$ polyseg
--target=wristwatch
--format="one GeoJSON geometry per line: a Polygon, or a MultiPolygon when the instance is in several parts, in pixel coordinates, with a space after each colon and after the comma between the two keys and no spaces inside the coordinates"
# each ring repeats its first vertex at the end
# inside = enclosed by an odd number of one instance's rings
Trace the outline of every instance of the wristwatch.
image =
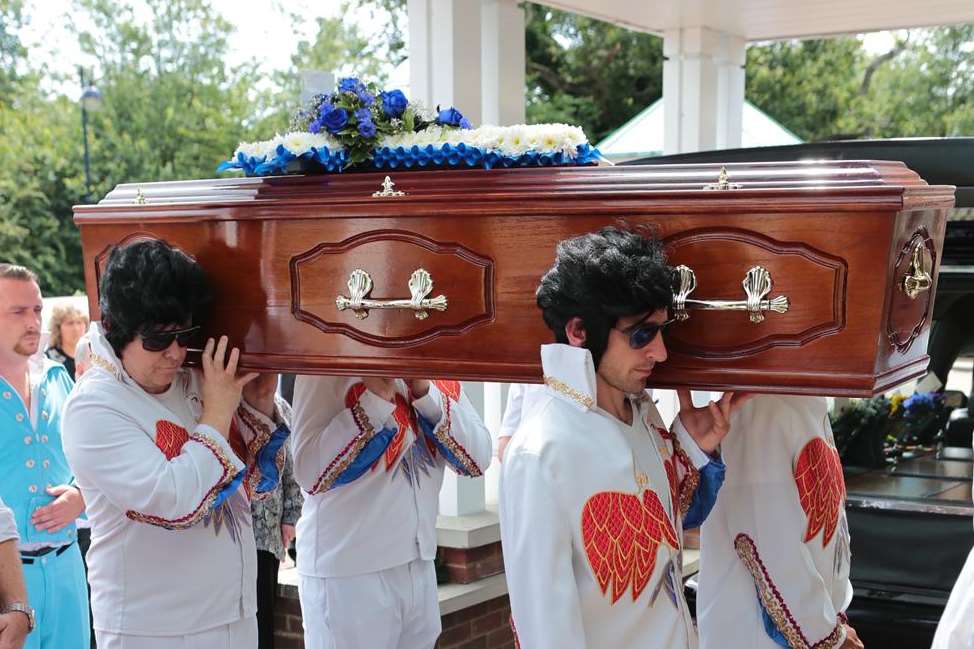
{"type": "Polygon", "coordinates": [[[18,612],[24,614],[28,620],[28,633],[32,632],[35,627],[35,610],[25,603],[21,602],[11,602],[5,606],[0,610],[0,614],[5,614],[13,612],[18,612]]]}

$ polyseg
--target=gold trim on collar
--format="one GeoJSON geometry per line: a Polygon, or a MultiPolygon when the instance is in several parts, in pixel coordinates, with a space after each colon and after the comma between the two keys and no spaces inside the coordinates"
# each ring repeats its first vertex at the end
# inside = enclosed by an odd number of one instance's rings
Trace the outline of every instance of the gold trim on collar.
{"type": "Polygon", "coordinates": [[[545,375],[544,382],[550,388],[574,401],[586,409],[591,409],[595,404],[595,399],[591,396],[576,390],[554,377],[545,375]]]}
{"type": "Polygon", "coordinates": [[[90,360],[91,364],[107,371],[115,377],[118,381],[122,382],[122,377],[120,372],[116,366],[101,356],[94,352],[90,352],[90,360]]]}

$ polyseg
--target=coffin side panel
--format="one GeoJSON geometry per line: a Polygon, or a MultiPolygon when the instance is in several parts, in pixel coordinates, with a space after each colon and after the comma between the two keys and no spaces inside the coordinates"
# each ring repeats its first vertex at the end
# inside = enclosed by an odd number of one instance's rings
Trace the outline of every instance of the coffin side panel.
{"type": "MultiPolygon", "coordinates": [[[[394,215],[342,217],[313,205],[291,218],[236,219],[242,207],[216,207],[206,220],[136,221],[83,225],[89,295],[93,295],[97,255],[135,233],[149,233],[184,249],[201,262],[216,292],[205,334],[226,334],[243,350],[242,365],[250,369],[329,374],[451,378],[531,382],[540,380],[538,345],[553,341],[533,297],[540,278],[553,262],[557,241],[619,222],[652,227],[669,243],[672,263],[686,263],[697,269],[699,298],[740,299],[742,276],[752,264],[766,265],[775,282],[771,295],[788,294],[793,308],[755,325],[741,312],[701,312],[669,331],[670,359],[654,370],[653,383],[660,386],[759,387],[765,392],[871,395],[880,381],[890,382],[922,370],[925,330],[907,355],[876,361],[879,344],[886,344],[884,311],[889,305],[883,287],[894,267],[890,254],[895,215],[887,212],[762,212],[660,213],[643,200],[593,202],[582,216],[535,209],[519,214],[492,212],[488,201],[477,218],[461,218],[465,205],[394,215]],[[450,307],[421,321],[408,312],[372,312],[364,321],[335,307],[336,296],[348,294],[348,276],[356,267],[369,271],[374,282],[373,299],[408,298],[407,278],[420,266],[431,272],[434,296],[445,294],[450,307]]],[[[930,228],[932,239],[942,241],[943,231],[930,228]]]]}
{"type": "Polygon", "coordinates": [[[743,302],[747,298],[742,283],[749,268],[758,266],[771,271],[772,289],[767,298],[783,296],[790,302],[786,313],[767,311],[762,322],[751,322],[746,311],[691,310],[689,319],[673,325],[667,339],[670,348],[677,353],[703,358],[731,358],[755,355],[775,347],[799,347],[821,337],[838,333],[845,325],[847,263],[842,258],[825,253],[802,242],[780,241],[759,233],[738,228],[709,228],[681,232],[666,239],[672,265],[689,265],[696,273],[697,287],[691,297],[743,302]]]}
{"type": "Polygon", "coordinates": [[[383,230],[363,233],[337,243],[321,243],[290,259],[291,309],[295,317],[327,333],[338,333],[367,344],[382,347],[404,347],[432,341],[439,336],[464,334],[494,318],[493,278],[494,266],[492,261],[456,243],[437,242],[427,237],[401,230],[383,230]],[[415,272],[426,270],[434,281],[428,298],[440,300],[444,310],[377,309],[367,310],[340,309],[337,303],[341,298],[350,299],[355,289],[350,278],[355,271],[363,272],[372,287],[366,298],[377,301],[408,300],[412,297],[408,282],[415,272]]]}

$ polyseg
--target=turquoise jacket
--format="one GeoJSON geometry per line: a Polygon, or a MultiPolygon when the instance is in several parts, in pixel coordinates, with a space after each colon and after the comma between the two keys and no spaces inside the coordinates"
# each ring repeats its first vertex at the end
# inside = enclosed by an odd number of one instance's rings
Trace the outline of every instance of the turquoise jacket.
{"type": "Polygon", "coordinates": [[[0,471],[0,497],[13,512],[21,543],[59,545],[76,540],[76,529],[73,523],[55,533],[41,531],[29,522],[35,509],[48,504],[55,499],[46,492],[46,487],[64,484],[73,484],[73,475],[62,449],[61,434],[61,419],[63,408],[73,384],[65,368],[61,365],[45,360],[42,378],[32,394],[37,420],[36,430],[32,425],[30,416],[23,401],[17,392],[4,378],[0,377],[0,471]]]}

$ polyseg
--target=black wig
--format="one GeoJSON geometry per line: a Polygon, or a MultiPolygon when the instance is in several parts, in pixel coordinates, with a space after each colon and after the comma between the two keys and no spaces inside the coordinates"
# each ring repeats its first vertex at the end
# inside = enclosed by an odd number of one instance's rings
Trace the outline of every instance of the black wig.
{"type": "Polygon", "coordinates": [[[106,337],[117,355],[121,357],[122,349],[138,335],[170,325],[184,326],[201,324],[212,295],[204,273],[199,264],[185,253],[160,240],[144,240],[115,248],[111,253],[101,280],[99,305],[106,337]]]}
{"type": "Polygon", "coordinates": [[[568,343],[565,326],[573,316],[582,318],[586,334],[585,347],[590,351],[597,369],[608,342],[609,332],[619,318],[669,308],[672,300],[673,280],[672,271],[667,265],[662,244],[648,232],[639,232],[618,227],[606,227],[598,232],[583,235],[562,241],[557,248],[555,264],[542,278],[536,293],[536,299],[548,327],[554,332],[557,342],[568,343]]]}

